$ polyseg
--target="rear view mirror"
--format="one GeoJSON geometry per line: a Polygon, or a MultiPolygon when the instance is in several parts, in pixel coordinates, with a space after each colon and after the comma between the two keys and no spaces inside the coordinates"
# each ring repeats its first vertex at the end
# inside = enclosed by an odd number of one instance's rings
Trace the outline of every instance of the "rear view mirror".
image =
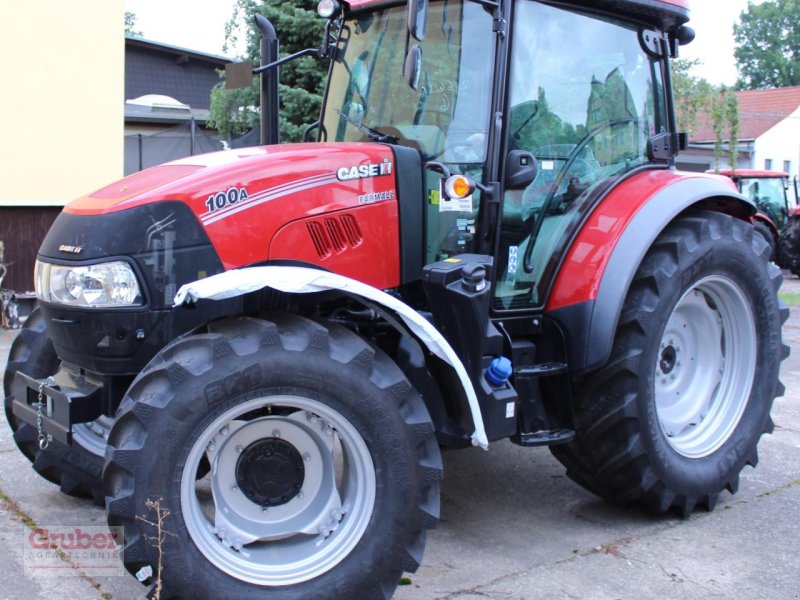
{"type": "Polygon", "coordinates": [[[415,44],[409,50],[406,56],[404,67],[404,77],[409,86],[416,91],[419,86],[419,81],[422,68],[422,52],[421,47],[415,44]]]}
{"type": "Polygon", "coordinates": [[[407,26],[409,34],[415,39],[419,41],[423,41],[424,37],[427,14],[427,10],[428,0],[409,0],[407,7],[407,26]]]}
{"type": "Polygon", "coordinates": [[[235,63],[229,63],[225,65],[225,85],[226,89],[236,89],[249,87],[252,83],[253,79],[252,71],[253,67],[250,61],[235,63]]]}

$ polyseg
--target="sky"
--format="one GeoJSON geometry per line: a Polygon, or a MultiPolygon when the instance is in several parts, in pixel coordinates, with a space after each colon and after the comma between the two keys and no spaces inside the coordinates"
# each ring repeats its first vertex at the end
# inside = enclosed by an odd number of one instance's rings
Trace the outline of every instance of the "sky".
{"type": "MultiPolygon", "coordinates": [[[[147,39],[214,54],[223,54],[225,24],[231,15],[235,0],[209,0],[201,3],[196,0],[125,0],[125,10],[137,14],[136,27],[147,39]]],[[[690,0],[692,12],[691,25],[698,35],[693,43],[681,49],[681,57],[691,59],[699,59],[703,64],[692,73],[715,84],[734,84],[737,77],[734,58],[733,25],[750,1],[758,5],[763,0],[690,0]]]]}

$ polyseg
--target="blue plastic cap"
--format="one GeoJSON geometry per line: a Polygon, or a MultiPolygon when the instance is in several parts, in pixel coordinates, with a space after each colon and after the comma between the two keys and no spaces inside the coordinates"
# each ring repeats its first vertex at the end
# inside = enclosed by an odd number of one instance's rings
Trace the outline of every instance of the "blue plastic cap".
{"type": "Polygon", "coordinates": [[[507,357],[499,357],[492,360],[485,372],[485,378],[492,386],[501,386],[505,384],[513,372],[512,362],[507,357]]]}

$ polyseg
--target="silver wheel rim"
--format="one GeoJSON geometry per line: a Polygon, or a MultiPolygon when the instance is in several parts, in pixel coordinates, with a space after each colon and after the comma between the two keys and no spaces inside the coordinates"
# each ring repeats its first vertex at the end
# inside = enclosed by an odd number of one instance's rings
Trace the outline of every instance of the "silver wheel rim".
{"type": "Polygon", "coordinates": [[[716,275],[702,279],[683,295],[676,305],[666,324],[655,365],[655,403],[660,426],[670,446],[681,455],[691,458],[702,458],[718,450],[729,438],[738,424],[747,405],[754,381],[757,347],[755,321],[750,304],[741,288],[729,278],[716,275]]]}
{"type": "Polygon", "coordinates": [[[113,419],[105,415],[101,415],[98,419],[89,423],[81,423],[73,425],[72,430],[72,437],[74,442],[81,447],[93,454],[99,457],[104,457],[110,431],[113,425],[113,419]]]}
{"type": "Polygon", "coordinates": [[[369,450],[355,427],[337,411],[318,401],[300,396],[283,395],[252,399],[226,411],[205,428],[189,451],[181,480],[181,510],[190,536],[202,554],[216,567],[235,578],[259,585],[284,586],[310,580],[330,570],[350,554],[362,536],[372,516],[375,498],[375,470],[369,450]],[[291,445],[302,459],[303,473],[301,489],[282,505],[265,507],[254,502],[239,486],[236,473],[239,460],[252,446],[273,439],[291,445]],[[197,479],[198,470],[205,457],[211,469],[203,478],[197,479]]]}

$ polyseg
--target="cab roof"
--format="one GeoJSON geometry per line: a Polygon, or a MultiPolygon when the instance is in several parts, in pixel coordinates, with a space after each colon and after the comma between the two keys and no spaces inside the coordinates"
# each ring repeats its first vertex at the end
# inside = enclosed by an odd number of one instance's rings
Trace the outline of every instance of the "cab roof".
{"type": "MultiPolygon", "coordinates": [[[[686,23],[689,19],[689,0],[559,0],[559,4],[572,5],[592,9],[607,10],[611,12],[641,18],[647,21],[655,21],[665,30],[686,23]]],[[[350,9],[358,10],[390,4],[398,4],[402,3],[395,0],[347,0],[350,9]]]]}

